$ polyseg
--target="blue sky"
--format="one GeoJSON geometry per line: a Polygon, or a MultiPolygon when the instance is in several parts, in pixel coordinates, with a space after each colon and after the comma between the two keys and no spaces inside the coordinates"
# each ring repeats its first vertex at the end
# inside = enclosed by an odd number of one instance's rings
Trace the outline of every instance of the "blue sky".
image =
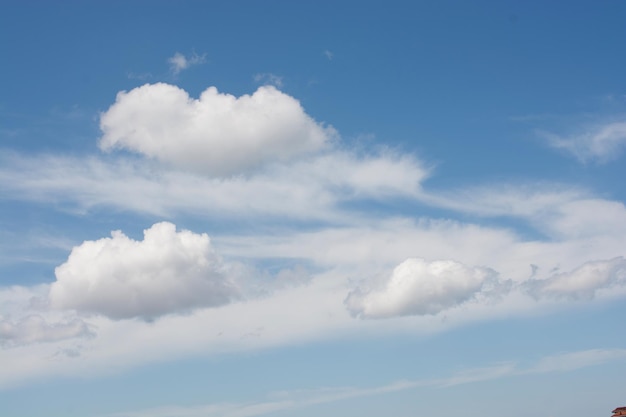
{"type": "Polygon", "coordinates": [[[0,88],[0,413],[17,417],[57,417],[446,416],[456,413],[472,416],[555,416],[565,411],[574,417],[606,414],[626,402],[626,391],[618,382],[626,370],[623,303],[626,296],[626,164],[626,81],[625,76],[626,2],[578,2],[285,2],[26,2],[8,1],[0,14],[0,54],[4,57],[0,88]]]}

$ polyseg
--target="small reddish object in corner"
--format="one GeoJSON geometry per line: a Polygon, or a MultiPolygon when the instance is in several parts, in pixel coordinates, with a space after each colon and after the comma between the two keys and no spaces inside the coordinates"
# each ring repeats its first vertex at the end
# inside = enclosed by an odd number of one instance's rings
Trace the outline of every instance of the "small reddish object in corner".
{"type": "Polygon", "coordinates": [[[613,413],[612,417],[626,416],[626,407],[619,407],[612,411],[613,413]]]}

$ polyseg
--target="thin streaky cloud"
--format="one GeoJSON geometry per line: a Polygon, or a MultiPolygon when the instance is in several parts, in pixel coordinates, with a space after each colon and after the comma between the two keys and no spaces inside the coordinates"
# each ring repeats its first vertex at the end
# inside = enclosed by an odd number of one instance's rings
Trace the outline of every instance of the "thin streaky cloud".
{"type": "Polygon", "coordinates": [[[284,84],[283,77],[272,73],[256,73],[253,78],[255,82],[260,84],[267,85],[272,85],[278,88],[282,88],[284,84]]]}
{"type": "Polygon", "coordinates": [[[490,366],[465,370],[445,378],[440,378],[417,380],[401,380],[388,384],[369,388],[355,387],[327,387],[311,390],[289,390],[267,395],[270,397],[279,397],[280,399],[249,404],[212,404],[190,407],[171,406],[110,414],[101,417],[237,417],[251,417],[264,415],[274,412],[307,407],[320,404],[331,403],[351,398],[358,398],[382,395],[389,393],[429,387],[444,389],[460,385],[478,383],[525,375],[558,372],[566,373],[578,369],[626,360],[626,349],[592,349],[583,351],[564,353],[545,357],[526,368],[518,366],[513,362],[495,364],[490,366]]]}
{"type": "Polygon", "coordinates": [[[582,129],[577,133],[568,136],[560,135],[545,131],[538,131],[539,136],[545,138],[550,146],[556,149],[564,151],[571,154],[582,163],[594,162],[599,164],[603,164],[619,158],[621,154],[626,146],[626,121],[616,121],[614,122],[606,123],[582,129]]]}

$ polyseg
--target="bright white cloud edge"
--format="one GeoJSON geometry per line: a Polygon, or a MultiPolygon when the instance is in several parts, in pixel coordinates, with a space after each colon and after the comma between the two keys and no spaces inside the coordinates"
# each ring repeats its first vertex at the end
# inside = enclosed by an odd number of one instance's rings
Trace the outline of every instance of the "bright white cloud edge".
{"type": "Polygon", "coordinates": [[[395,316],[435,314],[459,305],[477,296],[484,291],[486,286],[497,284],[497,273],[487,268],[481,267],[468,267],[461,263],[451,260],[439,260],[430,262],[420,258],[409,258],[396,266],[388,279],[377,288],[358,288],[350,292],[345,301],[347,308],[356,316],[364,318],[386,318],[395,316]]]}
{"type": "Polygon", "coordinates": [[[58,309],[71,309],[83,313],[102,314],[113,319],[121,319],[139,317],[148,321],[164,314],[184,312],[200,307],[213,307],[223,305],[242,296],[235,278],[236,270],[222,261],[212,248],[207,234],[194,234],[187,230],[177,232],[174,224],[162,222],[154,225],[144,231],[143,241],[132,240],[120,231],[114,231],[110,238],[104,238],[94,241],[87,241],[73,248],[67,261],[55,269],[56,281],[51,285],[49,298],[52,307],[58,309]]]}
{"type": "Polygon", "coordinates": [[[173,85],[160,83],[143,85],[127,92],[118,93],[115,103],[100,116],[100,127],[103,133],[98,146],[103,150],[125,149],[178,167],[217,176],[227,176],[250,171],[272,161],[287,161],[299,156],[317,152],[329,146],[337,134],[332,127],[324,127],[308,116],[297,100],[269,85],[259,87],[253,94],[237,97],[219,92],[215,87],[207,88],[197,100],[190,97],[187,92],[173,85]]]}

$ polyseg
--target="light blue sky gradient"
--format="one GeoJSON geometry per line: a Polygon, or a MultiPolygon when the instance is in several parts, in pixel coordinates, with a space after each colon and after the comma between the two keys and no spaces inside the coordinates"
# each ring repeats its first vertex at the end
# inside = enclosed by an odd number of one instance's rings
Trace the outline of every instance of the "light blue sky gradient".
{"type": "Polygon", "coordinates": [[[626,76],[626,1],[478,1],[474,2],[262,1],[3,2],[0,14],[0,276],[0,416],[59,417],[448,416],[601,416],[626,403],[626,346],[623,303],[626,298],[626,76]]]}

